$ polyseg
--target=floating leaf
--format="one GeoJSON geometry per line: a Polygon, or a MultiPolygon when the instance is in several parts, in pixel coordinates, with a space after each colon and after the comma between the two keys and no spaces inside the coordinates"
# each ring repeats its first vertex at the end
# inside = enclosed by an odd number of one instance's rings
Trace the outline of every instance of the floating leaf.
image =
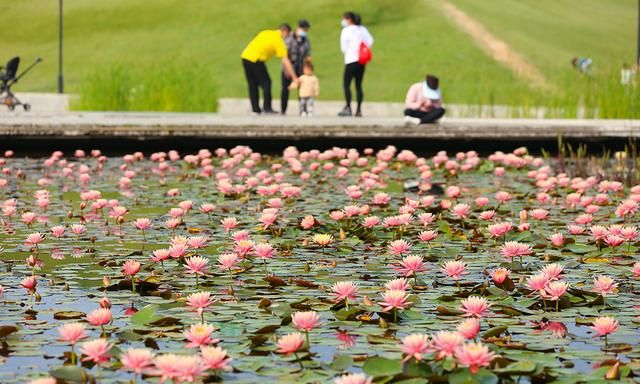
{"type": "Polygon", "coordinates": [[[528,374],[535,372],[537,368],[537,364],[532,361],[520,361],[510,364],[503,368],[497,369],[494,371],[501,373],[506,373],[519,375],[528,374]]]}
{"type": "Polygon", "coordinates": [[[592,245],[576,243],[572,243],[567,245],[566,248],[570,251],[575,254],[586,254],[592,252],[597,251],[597,247],[596,247],[592,245]]]}
{"type": "Polygon", "coordinates": [[[182,322],[178,319],[173,317],[163,317],[158,319],[147,323],[149,325],[159,327],[164,327],[168,326],[177,325],[181,323],[182,322]]]}
{"type": "Polygon", "coordinates": [[[363,370],[366,374],[374,377],[387,376],[393,376],[397,374],[402,373],[402,362],[398,359],[389,359],[381,357],[372,357],[366,360],[363,366],[363,370]]]}
{"type": "Polygon", "coordinates": [[[0,338],[3,338],[9,335],[18,331],[20,329],[16,326],[12,325],[1,325],[0,328],[0,338]]]}
{"type": "Polygon", "coordinates": [[[86,314],[86,313],[78,311],[60,311],[53,314],[54,319],[59,320],[79,319],[87,315],[86,314]]]}
{"type": "Polygon", "coordinates": [[[331,369],[335,370],[336,371],[343,371],[349,368],[353,365],[353,359],[351,356],[347,355],[335,355],[330,365],[331,369]]]}
{"type": "Polygon", "coordinates": [[[491,372],[485,369],[481,369],[473,375],[468,369],[464,368],[462,369],[456,369],[449,377],[449,384],[494,384],[498,383],[498,377],[491,372]]]}
{"type": "Polygon", "coordinates": [[[159,306],[155,304],[151,304],[144,307],[133,315],[131,318],[132,323],[139,325],[145,325],[161,319],[161,316],[158,316],[156,313],[159,307],[159,306]]]}
{"type": "Polygon", "coordinates": [[[270,324],[272,325],[267,325],[253,332],[255,334],[263,334],[272,333],[281,327],[280,326],[279,324],[270,324]]]}
{"type": "Polygon", "coordinates": [[[61,366],[52,368],[49,372],[51,376],[57,379],[71,382],[84,384],[89,382],[90,377],[84,369],[78,366],[68,366],[61,366]]]}
{"type": "Polygon", "coordinates": [[[267,281],[272,287],[276,287],[285,286],[288,284],[282,278],[275,276],[271,275],[263,278],[263,280],[267,281]]]}
{"type": "Polygon", "coordinates": [[[497,337],[508,330],[508,326],[497,326],[489,329],[482,334],[482,338],[497,337]]]}
{"type": "Polygon", "coordinates": [[[463,312],[459,310],[451,308],[441,305],[440,305],[436,307],[436,312],[437,310],[438,314],[450,316],[458,316],[463,314],[463,312]]]}
{"type": "Polygon", "coordinates": [[[336,320],[337,319],[342,321],[347,320],[354,320],[359,312],[360,311],[356,308],[350,308],[348,311],[344,308],[335,313],[336,320]]]}

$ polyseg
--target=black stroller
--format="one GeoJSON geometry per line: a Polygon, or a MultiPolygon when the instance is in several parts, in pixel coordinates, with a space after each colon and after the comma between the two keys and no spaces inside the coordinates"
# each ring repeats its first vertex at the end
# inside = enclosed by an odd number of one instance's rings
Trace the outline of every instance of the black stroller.
{"type": "Polygon", "coordinates": [[[7,62],[6,67],[0,66],[0,104],[6,105],[10,111],[14,111],[16,106],[22,105],[24,110],[26,111],[30,110],[30,104],[26,103],[23,103],[12,93],[11,88],[21,78],[43,59],[39,58],[24,71],[18,75],[17,73],[20,61],[20,57],[14,57],[7,62]]]}

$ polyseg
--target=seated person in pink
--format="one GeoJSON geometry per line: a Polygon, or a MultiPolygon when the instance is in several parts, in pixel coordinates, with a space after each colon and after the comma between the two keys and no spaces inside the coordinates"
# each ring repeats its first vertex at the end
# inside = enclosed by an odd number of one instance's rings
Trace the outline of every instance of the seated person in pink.
{"type": "Polygon", "coordinates": [[[443,107],[441,90],[439,88],[439,79],[435,76],[431,75],[427,75],[425,81],[418,83],[412,85],[407,94],[405,102],[405,109],[404,113],[406,122],[412,124],[426,124],[435,122],[444,115],[445,111],[443,107]]]}

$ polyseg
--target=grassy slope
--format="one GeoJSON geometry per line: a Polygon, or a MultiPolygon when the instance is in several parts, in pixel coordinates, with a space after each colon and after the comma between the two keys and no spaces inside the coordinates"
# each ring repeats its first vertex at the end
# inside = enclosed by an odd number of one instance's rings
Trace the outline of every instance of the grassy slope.
{"type": "MultiPolygon", "coordinates": [[[[307,17],[313,25],[311,35],[317,72],[321,80],[324,99],[340,99],[342,62],[338,44],[340,14],[344,10],[344,2],[337,0],[310,0],[305,2],[244,0],[235,2],[220,0],[156,0],[150,1],[112,0],[108,2],[77,0],[65,0],[65,72],[68,92],[77,91],[83,78],[96,71],[122,63],[138,66],[201,63],[210,64],[219,88],[217,93],[222,96],[244,96],[246,92],[238,55],[250,38],[261,29],[275,26],[283,20],[293,23],[300,17],[307,17]]],[[[401,100],[408,84],[417,80],[427,71],[442,76],[446,100],[466,103],[485,102],[505,103],[517,101],[516,95],[534,92],[489,58],[447,20],[440,17],[434,0],[379,0],[373,1],[353,0],[348,7],[360,11],[375,38],[374,61],[368,69],[365,91],[369,100],[401,100]]],[[[573,54],[587,54],[594,57],[597,66],[616,65],[632,58],[635,8],[632,0],[601,1],[597,0],[556,1],[552,0],[495,0],[490,2],[477,0],[452,0],[461,8],[488,25],[489,29],[521,51],[551,78],[567,76],[567,62],[573,54]]],[[[4,59],[18,53],[27,61],[41,55],[46,61],[23,81],[18,90],[52,91],[56,88],[57,10],[55,2],[43,2],[39,0],[22,0],[18,2],[0,4],[0,25],[12,25],[4,29],[0,47],[4,59]]],[[[278,64],[274,61],[271,66],[272,77],[279,83],[278,64]]]]}
{"type": "Polygon", "coordinates": [[[559,75],[559,71],[571,71],[570,61],[573,56],[588,56],[594,59],[594,71],[600,71],[612,68],[619,69],[623,62],[632,63],[636,54],[636,40],[637,0],[615,0],[611,1],[593,0],[496,0],[489,1],[467,0],[450,0],[456,5],[482,23],[492,32],[523,53],[548,76],[552,78],[559,75]]]}

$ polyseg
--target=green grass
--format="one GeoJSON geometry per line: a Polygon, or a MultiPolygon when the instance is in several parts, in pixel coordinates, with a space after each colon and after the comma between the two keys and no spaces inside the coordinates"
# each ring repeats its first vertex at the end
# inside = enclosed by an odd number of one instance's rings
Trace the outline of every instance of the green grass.
{"type": "MultiPolygon", "coordinates": [[[[367,70],[365,81],[366,100],[402,102],[408,85],[421,79],[426,72],[440,75],[446,102],[473,104],[543,105],[554,109],[556,115],[573,115],[580,104],[605,117],[630,116],[640,113],[636,96],[628,96],[616,86],[621,63],[634,61],[636,0],[493,0],[451,0],[454,4],[482,22],[493,33],[509,43],[542,71],[556,86],[554,92],[544,93],[531,87],[491,59],[451,22],[440,15],[436,0],[353,0],[347,6],[362,13],[365,23],[375,37],[374,60],[367,70]],[[589,55],[595,60],[593,77],[587,80],[570,69],[569,61],[575,55],[589,55]]],[[[216,97],[246,97],[246,88],[239,56],[243,48],[256,32],[265,28],[273,28],[284,20],[294,24],[299,17],[307,17],[312,23],[313,58],[322,87],[321,100],[341,99],[342,56],[339,50],[340,17],[346,4],[338,0],[310,0],[305,2],[244,0],[230,3],[222,0],[158,0],[148,1],[114,0],[107,2],[76,0],[65,0],[65,68],[66,92],[89,94],[77,106],[91,110],[96,103],[87,101],[106,97],[109,105],[123,105],[117,95],[99,96],[118,88],[123,93],[142,84],[157,90],[136,105],[136,109],[182,108],[177,103],[157,96],[166,89],[173,89],[171,100],[193,98],[199,100],[181,103],[190,106],[189,110],[209,110],[216,97]],[[156,80],[163,68],[171,68],[169,75],[156,80]],[[115,80],[122,78],[128,80],[126,87],[115,80]],[[177,81],[182,83],[179,93],[174,86],[177,81]]],[[[45,60],[15,88],[24,91],[55,91],[57,67],[57,3],[52,1],[22,0],[18,2],[0,4],[0,24],[6,26],[0,43],[1,61],[16,53],[26,61],[41,55],[45,60]]],[[[269,65],[276,92],[280,83],[279,64],[275,60],[269,65]]]]}

